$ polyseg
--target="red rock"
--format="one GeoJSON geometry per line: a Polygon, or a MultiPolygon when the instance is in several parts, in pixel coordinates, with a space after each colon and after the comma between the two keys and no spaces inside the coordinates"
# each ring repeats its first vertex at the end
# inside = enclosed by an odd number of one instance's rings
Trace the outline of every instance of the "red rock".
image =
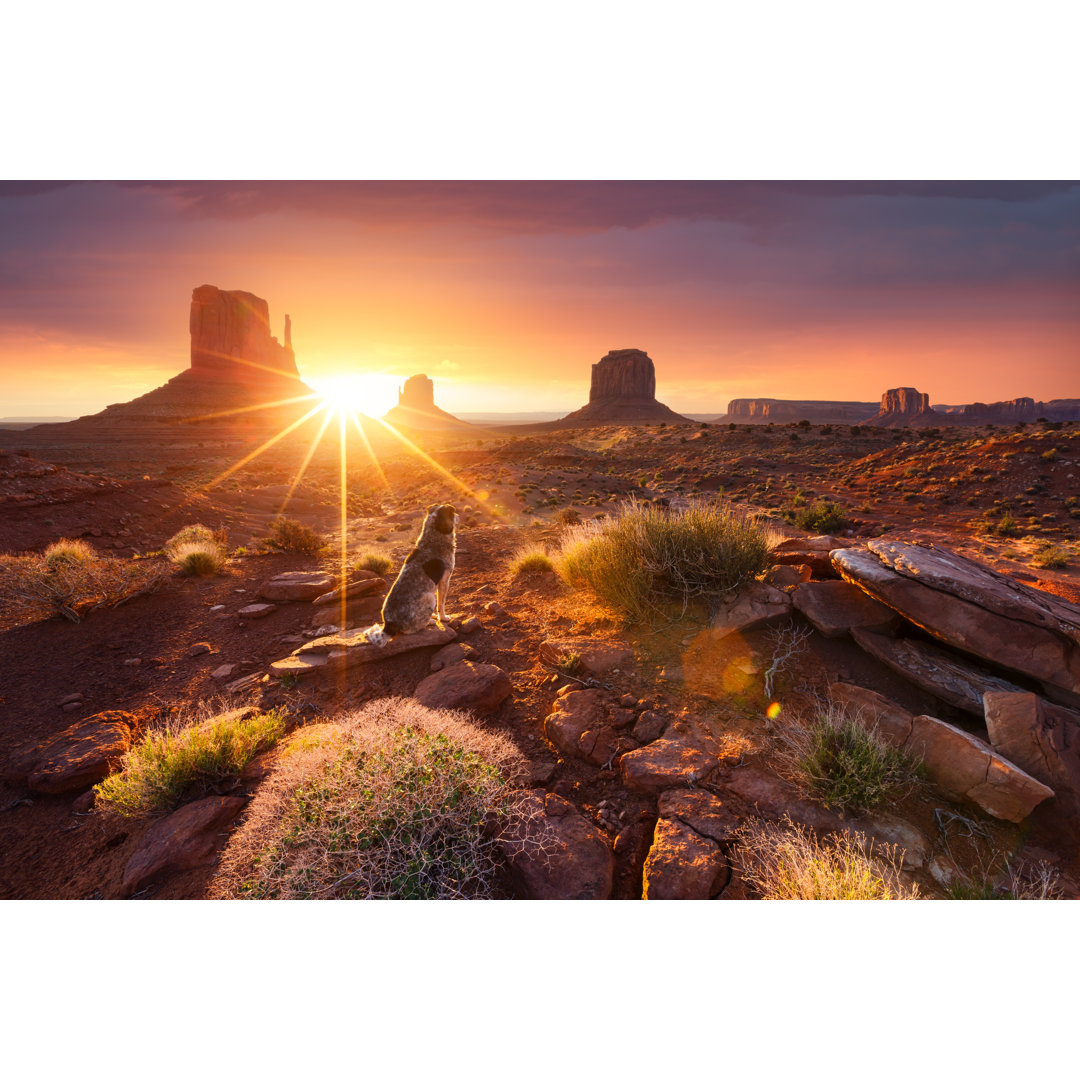
{"type": "Polygon", "coordinates": [[[120,893],[121,897],[129,897],[160,875],[205,865],[213,861],[217,849],[226,840],[221,831],[247,806],[247,800],[239,797],[220,797],[214,796],[183,806],[149,828],[125,868],[120,893]]]}
{"type": "Polygon", "coordinates": [[[661,793],[658,800],[658,813],[663,818],[676,818],[701,835],[721,844],[731,842],[739,825],[739,819],[724,805],[723,801],[711,793],[698,789],[670,789],[661,793]]]}
{"type": "Polygon", "coordinates": [[[656,824],[652,846],[644,865],[644,900],[706,900],[712,898],[723,887],[729,872],[728,865],[717,843],[699,834],[681,821],[662,818],[656,824]]]}
{"type": "Polygon", "coordinates": [[[607,838],[566,800],[553,793],[529,793],[523,802],[521,817],[497,841],[507,858],[511,875],[520,894],[527,899],[545,900],[566,899],[609,899],[613,890],[614,857],[607,838]]]}
{"type": "Polygon", "coordinates": [[[910,387],[901,387],[886,391],[882,396],[879,414],[862,422],[867,426],[884,427],[905,426],[915,422],[940,421],[937,414],[930,407],[929,396],[910,387]]]}
{"type": "Polygon", "coordinates": [[[279,574],[262,586],[259,593],[261,598],[271,601],[311,601],[327,592],[333,586],[333,579],[327,574],[320,572],[290,571],[279,574]]]}
{"type": "Polygon", "coordinates": [[[668,722],[668,717],[651,710],[646,710],[640,714],[637,721],[632,729],[632,735],[639,742],[643,744],[650,743],[661,737],[668,722]]]}
{"type": "Polygon", "coordinates": [[[756,808],[761,815],[773,819],[779,819],[786,815],[794,822],[819,831],[834,831],[843,827],[843,820],[837,814],[818,804],[802,798],[793,786],[775,775],[751,765],[732,770],[729,777],[722,782],[725,787],[756,808]]]}
{"type": "Polygon", "coordinates": [[[779,563],[772,566],[763,579],[765,583],[775,588],[784,589],[790,589],[810,580],[813,575],[812,567],[806,563],[799,563],[783,564],[779,563]]]}
{"type": "Polygon", "coordinates": [[[476,652],[469,646],[460,642],[455,642],[440,649],[431,658],[431,671],[436,672],[470,658],[476,652]]]}
{"type": "Polygon", "coordinates": [[[829,686],[829,695],[834,702],[845,707],[849,715],[870,730],[876,730],[883,740],[896,747],[904,747],[911,735],[914,715],[882,695],[870,690],[856,685],[837,682],[829,686]]]}
{"type": "Polygon", "coordinates": [[[239,609],[238,613],[241,618],[246,619],[256,619],[265,617],[277,610],[276,605],[268,603],[255,603],[239,609]]]}
{"type": "Polygon", "coordinates": [[[656,380],[654,362],[644,351],[636,349],[610,350],[592,369],[589,403],[564,417],[564,421],[593,423],[598,422],[639,421],[675,423],[690,423],[687,419],[656,400],[655,394],[656,380]]]}
{"type": "Polygon", "coordinates": [[[584,690],[572,690],[559,696],[555,701],[553,711],[544,719],[544,734],[549,741],[565,754],[577,757],[584,757],[579,741],[586,731],[602,727],[604,723],[604,692],[596,689],[584,690]]]}
{"type": "Polygon", "coordinates": [[[483,716],[495,711],[510,694],[512,689],[511,682],[505,671],[493,665],[463,661],[425,678],[417,687],[413,695],[424,705],[433,708],[444,708],[468,710],[478,716],[483,716]]]}
{"type": "Polygon", "coordinates": [[[24,748],[9,760],[5,778],[9,783],[24,784],[32,790],[48,794],[56,794],[88,787],[105,778],[118,764],[130,746],[131,734],[135,719],[130,713],[112,710],[87,717],[37,746],[24,748]]]}
{"type": "Polygon", "coordinates": [[[719,762],[715,756],[690,743],[681,734],[671,735],[624,754],[620,760],[620,769],[624,785],[632,791],[651,793],[678,786],[686,786],[705,777],[717,767],[719,762]]]}
{"type": "Polygon", "coordinates": [[[457,634],[453,629],[430,626],[424,630],[411,634],[402,634],[381,646],[369,643],[366,636],[368,627],[345,631],[312,640],[299,648],[294,655],[306,657],[316,654],[327,654],[330,666],[336,670],[347,669],[356,665],[381,661],[403,653],[431,646],[443,646],[456,640],[457,634]]]}
{"type": "Polygon", "coordinates": [[[724,636],[775,623],[789,617],[791,609],[791,597],[783,591],[761,582],[754,581],[744,585],[732,596],[719,604],[710,624],[712,634],[724,636]]]}
{"type": "Polygon", "coordinates": [[[803,583],[791,592],[793,605],[827,638],[846,636],[854,628],[887,630],[898,625],[900,620],[892,609],[870,597],[857,586],[841,580],[803,583]]]}
{"type": "Polygon", "coordinates": [[[634,654],[629,647],[621,643],[600,642],[585,638],[568,638],[566,639],[548,639],[540,644],[540,657],[544,662],[553,666],[559,666],[567,657],[575,655],[579,657],[582,668],[590,675],[602,675],[631,661],[634,654]]]}

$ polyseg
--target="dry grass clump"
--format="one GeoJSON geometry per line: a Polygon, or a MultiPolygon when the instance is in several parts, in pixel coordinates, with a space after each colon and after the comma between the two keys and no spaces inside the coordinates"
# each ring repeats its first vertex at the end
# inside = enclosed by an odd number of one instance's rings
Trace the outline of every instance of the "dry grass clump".
{"type": "Polygon", "coordinates": [[[502,862],[498,841],[514,819],[524,796],[510,787],[507,778],[524,764],[517,750],[505,736],[478,728],[459,712],[428,709],[411,699],[389,698],[369,703],[337,724],[302,730],[285,748],[276,773],[261,788],[246,825],[229,842],[212,892],[220,897],[266,899],[272,898],[415,899],[486,898],[496,894],[496,876],[502,862]]]}
{"type": "Polygon", "coordinates": [[[765,900],[874,900],[919,899],[918,884],[904,882],[901,873],[902,854],[893,844],[876,847],[848,834],[834,834],[821,840],[812,831],[785,819],[780,823],[752,822],[743,827],[733,858],[742,876],[765,900]]]}
{"type": "Polygon", "coordinates": [[[168,575],[168,569],[160,564],[99,557],[95,554],[53,555],[51,563],[48,548],[44,555],[18,556],[0,556],[0,600],[24,612],[28,621],[61,615],[73,622],[79,622],[92,610],[105,606],[116,606],[140,595],[154,591],[164,583],[168,575]]]}
{"type": "Polygon", "coordinates": [[[388,574],[392,568],[393,562],[388,556],[377,552],[365,552],[356,562],[354,568],[367,570],[382,576],[388,574]]]}
{"type": "Polygon", "coordinates": [[[206,787],[239,773],[256,754],[274,746],[285,733],[285,717],[277,711],[261,712],[252,708],[242,708],[215,715],[174,719],[161,728],[146,732],[123,758],[120,770],[96,785],[96,805],[129,817],[170,810],[195,785],[206,787]]]}
{"type": "Polygon", "coordinates": [[[572,527],[554,559],[555,570],[571,586],[585,586],[609,606],[624,612],[631,621],[641,621],[657,611],[661,602],[680,602],[684,611],[691,602],[712,600],[756,577],[765,570],[772,536],[760,523],[723,505],[701,503],[675,511],[632,501],[611,517],[572,527]]]}
{"type": "Polygon", "coordinates": [[[283,551],[304,554],[318,554],[326,545],[326,538],[298,520],[286,518],[277,518],[271,526],[270,535],[267,541],[268,545],[283,551]]]}
{"type": "Polygon", "coordinates": [[[774,733],[779,743],[779,758],[795,782],[808,794],[835,808],[861,812],[900,798],[909,791],[920,776],[921,766],[914,758],[884,741],[874,728],[868,728],[846,710],[831,704],[822,704],[812,710],[809,716],[796,716],[776,726],[774,733]]]}
{"type": "Polygon", "coordinates": [[[76,564],[83,564],[94,561],[98,558],[96,551],[87,543],[80,539],[70,539],[64,538],[51,544],[46,548],[43,556],[45,564],[50,570],[54,570],[63,565],[76,564]]]}
{"type": "Polygon", "coordinates": [[[527,573],[540,573],[553,572],[555,568],[552,559],[543,546],[536,544],[524,547],[517,551],[511,560],[509,566],[512,577],[527,573]]]}
{"type": "Polygon", "coordinates": [[[165,554],[182,573],[191,576],[211,576],[219,572],[225,564],[227,549],[227,536],[223,531],[215,532],[203,524],[193,524],[184,527],[168,540],[164,546],[165,554]]]}

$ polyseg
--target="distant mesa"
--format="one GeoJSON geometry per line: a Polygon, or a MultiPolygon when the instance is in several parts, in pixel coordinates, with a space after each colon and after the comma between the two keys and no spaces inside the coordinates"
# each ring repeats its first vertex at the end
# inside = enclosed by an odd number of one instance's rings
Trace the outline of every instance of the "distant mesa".
{"type": "Polygon", "coordinates": [[[637,349],[610,350],[597,364],[593,364],[589,403],[563,418],[560,424],[644,422],[691,423],[687,418],[678,414],[655,399],[656,379],[654,362],[644,351],[637,349]]]}
{"type": "Polygon", "coordinates": [[[879,414],[866,421],[867,426],[882,427],[893,427],[941,423],[940,416],[931,409],[929,402],[929,395],[910,387],[902,387],[887,390],[882,396],[879,414]]]}
{"type": "Polygon", "coordinates": [[[860,424],[877,415],[879,408],[878,402],[859,402],[812,400],[787,400],[768,398],[740,398],[728,402],[726,419],[730,422],[744,424],[767,423],[790,423],[804,420],[814,423],[860,424]]]}
{"type": "Polygon", "coordinates": [[[1055,421],[1071,421],[1080,420],[1080,398],[1036,401],[1028,396],[1015,399],[987,404],[978,402],[962,406],[935,406],[935,410],[949,423],[975,426],[992,424],[1007,425],[1033,422],[1040,419],[1055,421]]]}
{"type": "Polygon", "coordinates": [[[393,426],[425,430],[465,429],[472,426],[436,406],[434,402],[434,383],[426,374],[418,374],[408,378],[398,393],[398,404],[384,415],[383,420],[393,426]]]}

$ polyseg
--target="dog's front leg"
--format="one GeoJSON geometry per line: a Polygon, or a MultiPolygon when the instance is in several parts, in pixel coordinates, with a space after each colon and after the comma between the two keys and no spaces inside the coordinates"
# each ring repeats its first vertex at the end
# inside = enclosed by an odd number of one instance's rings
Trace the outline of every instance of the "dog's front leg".
{"type": "Polygon", "coordinates": [[[446,574],[441,580],[437,587],[437,600],[438,622],[440,626],[445,626],[445,612],[444,607],[445,603],[445,599],[448,589],[451,574],[446,574]]]}

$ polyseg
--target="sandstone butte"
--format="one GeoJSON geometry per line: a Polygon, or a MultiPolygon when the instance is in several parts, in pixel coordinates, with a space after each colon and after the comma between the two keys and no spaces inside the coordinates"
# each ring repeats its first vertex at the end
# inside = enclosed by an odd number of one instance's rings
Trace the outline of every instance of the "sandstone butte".
{"type": "Polygon", "coordinates": [[[384,421],[395,426],[426,430],[468,430],[473,426],[434,405],[434,383],[427,375],[418,374],[408,378],[398,393],[398,404],[383,416],[384,421]]]}
{"type": "Polygon", "coordinates": [[[654,362],[644,351],[637,349],[610,350],[592,369],[589,403],[564,417],[559,423],[648,422],[691,423],[687,418],[678,414],[656,399],[656,379],[654,362]]]}

